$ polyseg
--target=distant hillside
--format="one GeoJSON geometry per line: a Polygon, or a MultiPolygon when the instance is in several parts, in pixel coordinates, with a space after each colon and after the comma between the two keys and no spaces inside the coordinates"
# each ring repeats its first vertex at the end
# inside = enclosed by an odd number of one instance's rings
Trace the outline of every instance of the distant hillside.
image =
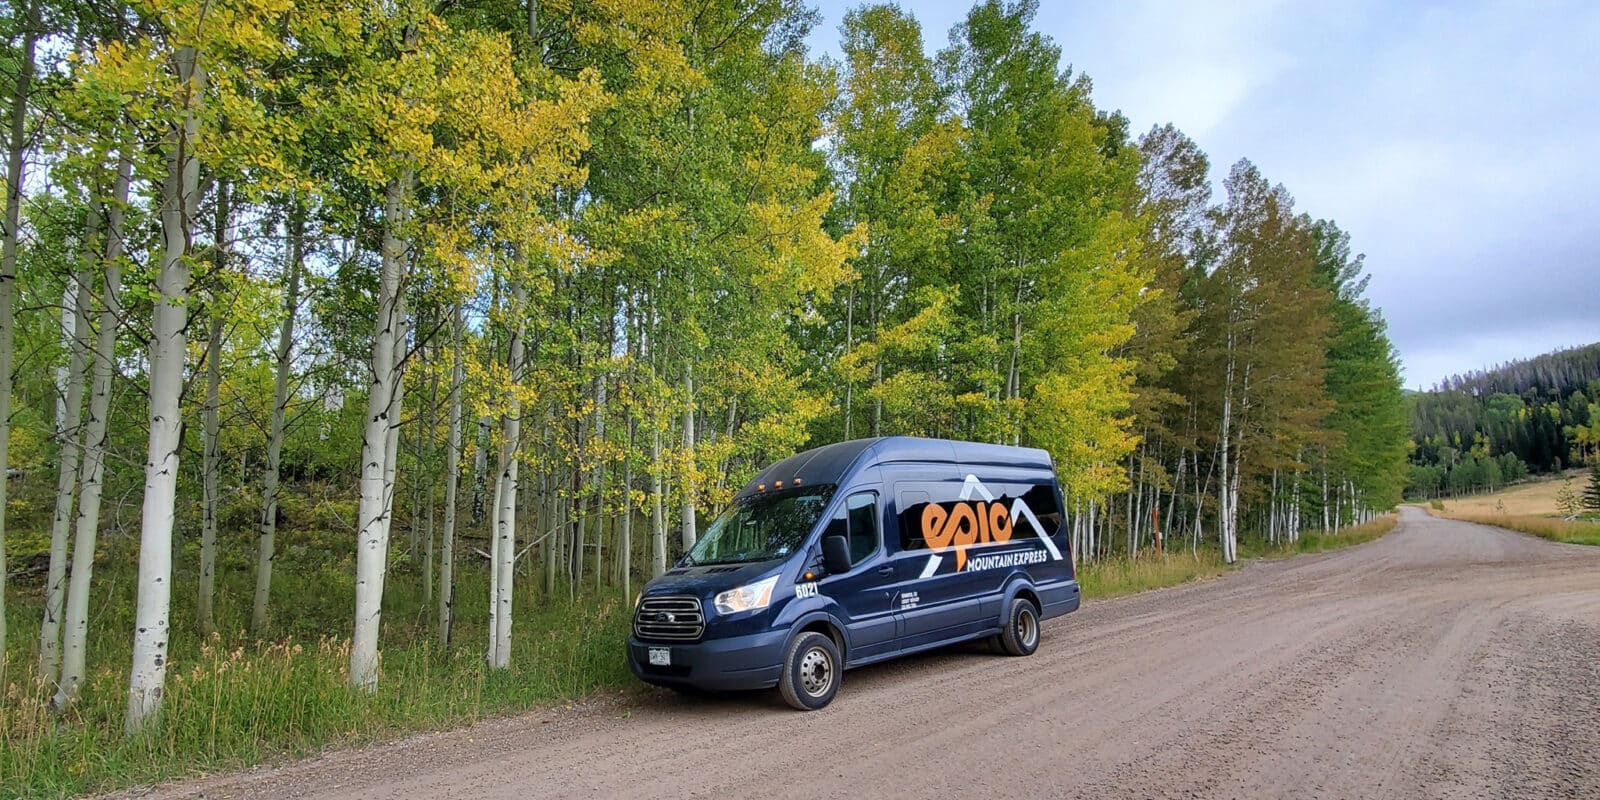
{"type": "Polygon", "coordinates": [[[1408,493],[1419,498],[1485,490],[1532,472],[1549,472],[1594,461],[1600,452],[1600,343],[1562,350],[1476,372],[1448,377],[1430,391],[1409,396],[1411,437],[1414,445],[1408,493]]]}
{"type": "Polygon", "coordinates": [[[1566,396],[1573,391],[1588,391],[1591,383],[1600,379],[1600,342],[1582,346],[1554,351],[1530,359],[1514,361],[1485,370],[1479,370],[1463,375],[1451,375],[1435,385],[1432,392],[1461,391],[1479,395],[1501,393],[1521,395],[1533,389],[1542,394],[1566,396]]]}

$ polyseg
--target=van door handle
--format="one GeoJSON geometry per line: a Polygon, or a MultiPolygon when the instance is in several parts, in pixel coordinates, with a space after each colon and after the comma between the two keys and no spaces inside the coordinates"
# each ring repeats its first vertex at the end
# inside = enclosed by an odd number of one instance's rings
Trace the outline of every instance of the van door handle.
{"type": "Polygon", "coordinates": [[[886,565],[878,567],[877,574],[886,576],[894,574],[896,568],[892,565],[886,565]]]}

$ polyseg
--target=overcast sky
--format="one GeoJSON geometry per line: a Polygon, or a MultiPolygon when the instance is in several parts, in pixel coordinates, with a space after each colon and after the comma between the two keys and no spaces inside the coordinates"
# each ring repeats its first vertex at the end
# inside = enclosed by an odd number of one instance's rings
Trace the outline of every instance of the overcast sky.
{"type": "MultiPolygon", "coordinates": [[[[1137,132],[1170,120],[1205,148],[1219,181],[1234,161],[1247,157],[1295,196],[1300,210],[1337,221],[1367,258],[1373,299],[1387,317],[1409,387],[1427,386],[1445,375],[1600,339],[1600,51],[1600,3],[1470,2],[1291,2],[1243,0],[1227,3],[1141,1],[1044,3],[1034,25],[1062,46],[1064,62],[1093,78],[1098,106],[1123,110],[1137,132]]],[[[944,46],[966,3],[902,2],[922,21],[930,52],[944,46]]],[[[859,3],[821,2],[823,21],[811,39],[815,50],[834,54],[843,11],[859,3]]]]}

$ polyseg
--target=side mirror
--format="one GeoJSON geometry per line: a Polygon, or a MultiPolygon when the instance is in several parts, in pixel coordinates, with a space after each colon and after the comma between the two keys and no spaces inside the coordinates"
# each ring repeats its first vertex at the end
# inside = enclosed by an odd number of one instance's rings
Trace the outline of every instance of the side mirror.
{"type": "Polygon", "coordinates": [[[823,566],[829,574],[841,574],[849,571],[851,564],[850,550],[848,541],[844,536],[836,535],[828,535],[822,539],[823,566]]]}

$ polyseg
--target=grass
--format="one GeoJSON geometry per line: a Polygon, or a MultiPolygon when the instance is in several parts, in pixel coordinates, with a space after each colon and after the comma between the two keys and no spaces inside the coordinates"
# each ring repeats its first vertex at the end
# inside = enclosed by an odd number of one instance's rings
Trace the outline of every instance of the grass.
{"type": "Polygon", "coordinates": [[[1564,479],[1570,479],[1573,490],[1580,494],[1587,482],[1587,470],[1570,470],[1561,476],[1548,476],[1527,480],[1487,493],[1444,498],[1440,501],[1448,511],[1469,514],[1490,514],[1516,516],[1558,515],[1557,495],[1564,483],[1564,479]]]}
{"type": "MultiPolygon", "coordinates": [[[[1218,550],[1209,546],[1196,551],[1181,549],[1157,556],[1149,552],[1134,559],[1119,558],[1081,565],[1078,576],[1085,598],[1103,598],[1131,594],[1152,589],[1168,587],[1215,577],[1229,570],[1218,550]]],[[[1372,541],[1393,529],[1398,519],[1394,515],[1386,515],[1363,524],[1328,534],[1306,532],[1294,543],[1269,544],[1263,541],[1241,541],[1239,554],[1244,558],[1274,558],[1306,553],[1319,553],[1372,541]]]]}
{"type": "Polygon", "coordinates": [[[341,745],[385,739],[407,732],[455,727],[632,684],[621,651],[631,609],[618,588],[569,599],[564,589],[551,598],[539,595],[540,575],[519,579],[511,670],[490,672],[482,662],[488,589],[486,575],[468,560],[457,590],[458,624],[452,648],[440,649],[432,632],[432,603],[423,603],[420,583],[401,558],[392,570],[385,599],[381,680],[376,694],[353,693],[347,686],[349,640],[310,631],[348,631],[353,607],[352,571],[342,559],[324,568],[280,563],[274,590],[276,613],[288,622],[263,641],[242,633],[250,605],[249,569],[232,569],[219,576],[218,611],[223,633],[207,638],[196,633],[191,572],[176,574],[170,661],[161,718],[148,731],[133,739],[121,734],[130,657],[134,557],[122,551],[136,542],[110,541],[105,562],[97,565],[88,678],[78,704],[58,718],[47,708],[52,688],[34,675],[40,607],[38,585],[10,586],[8,656],[0,678],[0,797],[65,797],[193,775],[225,771],[341,745]]]}
{"type": "Polygon", "coordinates": [[[1120,558],[1080,565],[1078,576],[1084,597],[1090,599],[1120,596],[1212,578],[1227,571],[1229,567],[1223,562],[1220,551],[1209,547],[1196,551],[1184,549],[1158,556],[1151,554],[1132,559],[1120,558]]]}
{"type": "MultiPolygon", "coordinates": [[[[134,547],[131,537],[108,540],[96,572],[88,678],[79,703],[59,718],[48,709],[50,688],[33,675],[40,605],[37,583],[11,586],[8,666],[0,669],[0,797],[63,797],[225,771],[412,732],[452,728],[635,684],[620,653],[631,610],[618,589],[570,598],[564,589],[544,597],[538,575],[519,578],[511,670],[486,671],[481,654],[486,636],[487,576],[471,559],[462,566],[457,593],[458,626],[452,648],[440,649],[431,630],[433,604],[424,602],[415,570],[400,556],[391,568],[384,605],[382,678],[371,696],[348,690],[348,640],[324,632],[347,631],[354,602],[349,554],[314,547],[296,559],[292,536],[274,580],[274,610],[281,623],[263,640],[243,633],[250,606],[249,541],[224,543],[222,553],[240,554],[220,570],[217,600],[220,634],[205,638],[196,632],[192,569],[175,574],[171,659],[162,716],[147,732],[130,740],[122,732],[133,607],[134,547]]],[[[1103,598],[1206,579],[1228,571],[1214,548],[1084,565],[1079,575],[1088,598],[1103,598]]],[[[1295,547],[1246,547],[1250,557],[1321,551],[1373,539],[1393,524],[1392,518],[1330,536],[1307,534],[1295,547]]],[[[195,564],[194,552],[181,552],[179,564],[195,564]]]]}
{"type": "Polygon", "coordinates": [[[1558,542],[1600,546],[1600,520],[1591,515],[1568,520],[1562,517],[1556,498],[1563,486],[1570,485],[1574,493],[1581,493],[1587,481],[1587,470],[1573,470],[1562,476],[1547,477],[1519,484],[1486,494],[1429,501],[1428,512],[1436,516],[1515,530],[1558,542]]]}
{"type": "Polygon", "coordinates": [[[1556,517],[1524,515],[1469,513],[1457,512],[1452,509],[1443,513],[1447,518],[1504,528],[1531,534],[1555,542],[1600,546],[1600,522],[1585,520],[1568,520],[1556,517]]]}

